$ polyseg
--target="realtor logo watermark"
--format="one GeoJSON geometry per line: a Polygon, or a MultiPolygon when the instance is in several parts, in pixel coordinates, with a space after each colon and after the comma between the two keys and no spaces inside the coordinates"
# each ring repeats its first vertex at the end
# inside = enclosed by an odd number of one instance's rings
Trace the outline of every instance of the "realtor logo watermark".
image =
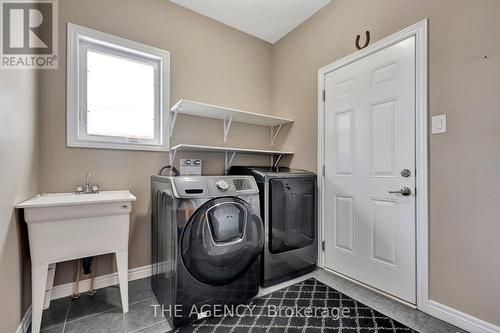
{"type": "Polygon", "coordinates": [[[20,0],[0,0],[0,16],[1,22],[0,27],[1,31],[0,35],[1,45],[0,54],[1,58],[0,69],[58,69],[58,39],[57,32],[58,26],[57,22],[58,16],[57,12],[58,4],[57,0],[40,0],[36,1],[20,0]]]}
{"type": "Polygon", "coordinates": [[[200,306],[194,305],[188,310],[179,304],[166,306],[157,304],[152,304],[151,306],[154,310],[154,317],[181,318],[187,315],[189,310],[189,317],[199,318],[212,317],[218,318],[225,317],[254,317],[258,316],[279,317],[319,318],[325,318],[329,317],[335,320],[352,317],[351,309],[347,307],[301,307],[297,305],[291,306],[283,306],[269,305],[258,307],[255,305],[240,305],[206,304],[200,306]]]}

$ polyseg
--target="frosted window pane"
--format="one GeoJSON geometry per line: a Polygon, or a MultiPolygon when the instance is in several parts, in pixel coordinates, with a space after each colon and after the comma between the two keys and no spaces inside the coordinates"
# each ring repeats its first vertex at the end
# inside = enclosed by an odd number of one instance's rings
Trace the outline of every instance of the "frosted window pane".
{"type": "Polygon", "coordinates": [[[155,96],[154,77],[154,68],[153,64],[144,63],[94,51],[88,49],[87,56],[87,133],[90,135],[111,136],[144,139],[154,139],[155,96]]]}

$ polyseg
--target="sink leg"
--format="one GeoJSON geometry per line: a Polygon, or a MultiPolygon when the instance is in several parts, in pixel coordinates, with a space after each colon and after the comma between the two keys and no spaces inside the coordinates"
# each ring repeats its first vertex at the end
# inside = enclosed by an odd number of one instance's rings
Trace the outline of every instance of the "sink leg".
{"type": "Polygon", "coordinates": [[[128,251],[124,251],[120,252],[116,252],[116,259],[119,281],[120,287],[121,301],[124,314],[127,313],[129,309],[128,296],[128,251]]]}
{"type": "Polygon", "coordinates": [[[45,292],[47,282],[48,272],[48,264],[40,264],[32,266],[32,314],[31,333],[39,333],[40,329],[43,309],[44,304],[45,292]]]}

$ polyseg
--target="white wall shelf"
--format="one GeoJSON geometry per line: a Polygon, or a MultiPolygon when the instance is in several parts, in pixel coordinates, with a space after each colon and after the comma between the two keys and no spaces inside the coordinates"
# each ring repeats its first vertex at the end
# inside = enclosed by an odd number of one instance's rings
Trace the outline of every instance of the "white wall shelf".
{"type": "Polygon", "coordinates": [[[170,135],[172,136],[178,114],[182,114],[213,119],[218,119],[224,121],[224,142],[226,142],[230,127],[232,122],[237,122],[270,127],[271,137],[271,145],[273,145],[282,127],[287,124],[293,123],[294,120],[278,117],[259,114],[235,109],[186,100],[182,99],[171,108],[171,128],[170,135]]]}
{"type": "Polygon", "coordinates": [[[198,152],[225,153],[225,171],[227,172],[231,165],[234,159],[237,154],[260,155],[264,155],[271,156],[271,165],[277,166],[282,158],[282,157],[290,155],[294,155],[294,152],[281,151],[238,148],[226,147],[206,146],[200,145],[180,144],[171,148],[170,153],[170,161],[172,166],[175,159],[176,153],[179,151],[198,152]]]}

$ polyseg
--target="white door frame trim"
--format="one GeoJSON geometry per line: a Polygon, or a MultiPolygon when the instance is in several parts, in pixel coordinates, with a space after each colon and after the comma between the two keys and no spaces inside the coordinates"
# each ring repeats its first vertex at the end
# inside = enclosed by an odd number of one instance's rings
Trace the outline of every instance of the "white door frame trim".
{"type": "MultiPolygon", "coordinates": [[[[318,70],[318,183],[318,199],[320,224],[319,233],[319,239],[323,241],[324,219],[324,172],[325,158],[324,153],[325,141],[325,104],[323,100],[324,80],[325,75],[333,71],[413,36],[415,37],[415,45],[416,83],[415,88],[416,124],[416,188],[418,192],[416,199],[416,275],[417,286],[416,284],[417,308],[423,312],[427,312],[428,298],[428,165],[428,103],[427,98],[428,90],[427,86],[428,60],[427,19],[381,40],[363,49],[334,62],[318,70]]],[[[324,268],[324,252],[319,244],[319,266],[324,268]]]]}

